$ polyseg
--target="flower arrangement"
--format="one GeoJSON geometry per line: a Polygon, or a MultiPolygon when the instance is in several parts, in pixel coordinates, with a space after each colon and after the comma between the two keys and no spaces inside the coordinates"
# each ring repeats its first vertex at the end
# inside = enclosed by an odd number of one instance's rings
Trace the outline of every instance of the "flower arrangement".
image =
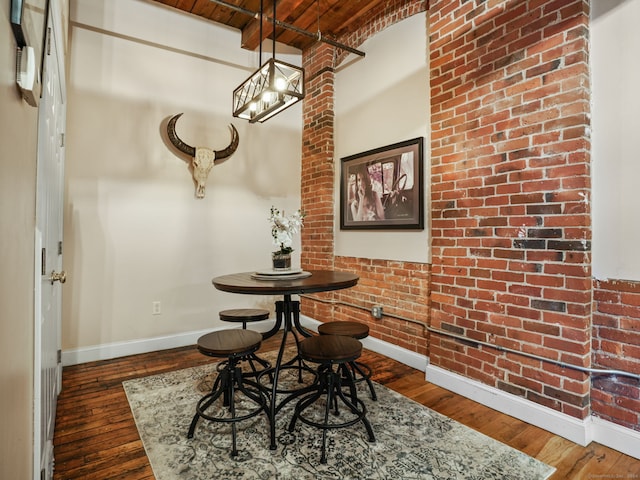
{"type": "Polygon", "coordinates": [[[286,254],[293,252],[292,244],[293,240],[293,234],[297,233],[303,226],[303,219],[305,215],[299,208],[293,215],[285,216],[284,211],[281,211],[273,206],[271,206],[269,221],[272,223],[271,232],[273,239],[273,244],[279,247],[278,251],[273,253],[286,254]]]}

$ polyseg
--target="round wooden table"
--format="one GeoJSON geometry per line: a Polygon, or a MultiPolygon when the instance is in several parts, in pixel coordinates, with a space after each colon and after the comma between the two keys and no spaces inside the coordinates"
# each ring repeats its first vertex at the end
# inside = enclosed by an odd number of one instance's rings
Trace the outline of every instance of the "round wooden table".
{"type": "Polygon", "coordinates": [[[255,272],[243,272],[215,277],[212,282],[216,289],[231,293],[261,295],[283,295],[283,301],[276,301],[276,323],[270,331],[263,334],[264,339],[274,336],[282,327],[284,331],[277,359],[272,371],[273,377],[272,393],[270,401],[271,450],[276,449],[275,416],[279,408],[276,403],[278,377],[282,366],[282,360],[288,335],[291,331],[295,335],[294,329],[307,337],[312,335],[300,325],[299,306],[299,301],[293,301],[290,296],[299,294],[331,291],[353,287],[358,283],[359,277],[353,273],[329,270],[309,270],[310,275],[303,278],[265,277],[256,278],[255,272]]]}
{"type": "Polygon", "coordinates": [[[286,295],[321,292],[348,288],[356,285],[359,279],[357,275],[351,273],[331,270],[310,270],[311,275],[304,278],[291,278],[275,277],[265,280],[253,278],[255,272],[248,272],[225,275],[213,278],[212,282],[216,289],[233,293],[267,295],[286,295]]]}

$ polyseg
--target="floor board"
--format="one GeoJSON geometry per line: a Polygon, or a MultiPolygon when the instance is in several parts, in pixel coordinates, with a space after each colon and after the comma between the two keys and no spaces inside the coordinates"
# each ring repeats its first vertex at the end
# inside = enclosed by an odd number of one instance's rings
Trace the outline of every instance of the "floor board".
{"type": "MultiPolygon", "coordinates": [[[[136,428],[122,385],[122,381],[204,364],[211,363],[211,358],[201,355],[193,346],[73,366],[64,368],[62,392],[59,397],[54,442],[55,465],[54,480],[152,480],[154,477],[136,428]]],[[[536,427],[491,409],[425,381],[424,373],[374,352],[365,351],[361,360],[373,368],[374,380],[432,409],[557,468],[551,480],[574,479],[640,478],[640,461],[596,443],[583,447],[536,427]]],[[[277,336],[264,342],[261,351],[276,350],[281,342],[277,336]]]]}

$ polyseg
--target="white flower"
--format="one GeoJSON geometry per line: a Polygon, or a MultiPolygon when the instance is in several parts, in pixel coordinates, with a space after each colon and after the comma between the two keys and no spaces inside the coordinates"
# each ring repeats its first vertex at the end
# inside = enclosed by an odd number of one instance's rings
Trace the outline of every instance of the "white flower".
{"type": "Polygon", "coordinates": [[[303,224],[304,213],[299,210],[289,217],[285,217],[284,213],[272,206],[269,219],[272,225],[272,230],[273,244],[279,247],[281,253],[290,253],[292,250],[293,238],[293,234],[298,233],[299,229],[302,228],[303,224]]]}
{"type": "Polygon", "coordinates": [[[276,238],[274,238],[274,245],[278,246],[280,245],[284,247],[291,247],[292,245],[292,236],[290,232],[284,230],[280,230],[277,234],[276,238]]]}

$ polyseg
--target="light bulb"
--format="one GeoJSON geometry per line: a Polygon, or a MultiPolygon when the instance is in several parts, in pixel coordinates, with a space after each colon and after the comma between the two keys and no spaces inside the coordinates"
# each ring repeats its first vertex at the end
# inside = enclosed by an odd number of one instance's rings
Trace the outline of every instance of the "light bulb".
{"type": "Polygon", "coordinates": [[[275,86],[276,90],[281,91],[283,91],[286,87],[286,81],[284,78],[280,77],[277,77],[275,81],[275,86]]]}
{"type": "Polygon", "coordinates": [[[256,102],[251,102],[249,106],[249,110],[253,112],[255,112],[257,110],[257,106],[256,102]]]}

